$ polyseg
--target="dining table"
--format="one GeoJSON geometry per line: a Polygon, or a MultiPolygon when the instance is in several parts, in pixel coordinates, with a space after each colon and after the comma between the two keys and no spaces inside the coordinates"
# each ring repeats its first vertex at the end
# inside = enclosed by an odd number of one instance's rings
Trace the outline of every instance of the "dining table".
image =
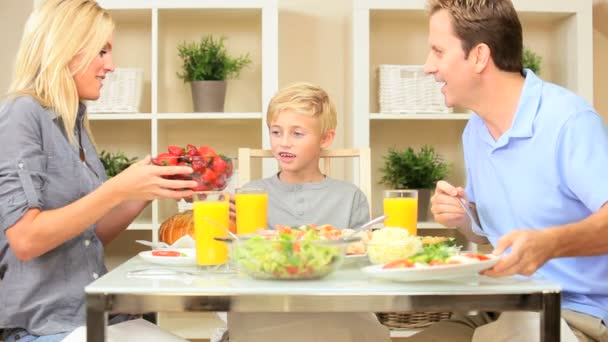
{"type": "Polygon", "coordinates": [[[378,279],[363,272],[359,266],[343,267],[321,279],[311,280],[258,280],[238,272],[215,272],[200,269],[196,266],[155,265],[135,256],[94,281],[85,288],[87,312],[87,341],[92,342],[105,341],[109,313],[188,312],[218,311],[279,313],[284,312],[413,312],[532,311],[540,313],[540,341],[545,342],[560,342],[560,313],[561,289],[559,285],[543,279],[520,277],[491,278],[479,275],[456,278],[402,282],[378,279]]]}

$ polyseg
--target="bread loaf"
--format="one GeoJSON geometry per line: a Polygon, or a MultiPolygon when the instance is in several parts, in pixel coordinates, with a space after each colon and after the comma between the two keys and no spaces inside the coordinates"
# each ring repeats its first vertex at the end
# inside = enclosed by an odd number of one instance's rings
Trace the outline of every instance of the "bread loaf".
{"type": "Polygon", "coordinates": [[[159,240],[168,244],[171,245],[177,240],[186,234],[189,234],[194,240],[194,227],[193,214],[192,210],[188,210],[183,212],[175,214],[164,221],[161,225],[159,231],[159,240]]]}

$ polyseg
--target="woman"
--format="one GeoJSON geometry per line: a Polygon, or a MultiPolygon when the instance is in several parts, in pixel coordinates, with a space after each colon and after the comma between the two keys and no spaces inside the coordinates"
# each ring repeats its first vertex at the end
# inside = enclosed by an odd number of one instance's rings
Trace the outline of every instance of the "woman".
{"type": "Polygon", "coordinates": [[[107,181],[91,137],[84,100],[97,100],[105,75],[114,70],[111,54],[114,24],[108,13],[92,0],[46,0],[34,10],[27,22],[16,60],[15,74],[7,98],[0,107],[0,142],[3,152],[0,156],[0,328],[4,330],[4,341],[57,341],[85,322],[84,286],[106,272],[103,262],[103,246],[111,241],[154,199],[162,197],[175,199],[192,196],[191,190],[179,190],[196,186],[196,182],[164,179],[163,175],[192,173],[189,167],[152,166],[148,157],[107,181]]]}

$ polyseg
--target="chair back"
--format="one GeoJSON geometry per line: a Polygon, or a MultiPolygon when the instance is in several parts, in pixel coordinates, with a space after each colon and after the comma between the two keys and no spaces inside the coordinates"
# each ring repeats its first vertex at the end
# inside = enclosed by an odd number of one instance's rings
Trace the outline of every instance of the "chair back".
{"type": "MultiPolygon", "coordinates": [[[[322,171],[326,176],[331,176],[332,159],[341,158],[339,159],[350,158],[358,159],[358,175],[355,175],[357,182],[356,184],[366,196],[371,213],[371,154],[369,148],[362,148],[358,149],[335,149],[325,150],[321,151],[322,171]]],[[[273,158],[272,151],[268,150],[247,148],[239,148],[238,153],[238,185],[241,186],[251,181],[252,166],[252,159],[273,158]]]]}

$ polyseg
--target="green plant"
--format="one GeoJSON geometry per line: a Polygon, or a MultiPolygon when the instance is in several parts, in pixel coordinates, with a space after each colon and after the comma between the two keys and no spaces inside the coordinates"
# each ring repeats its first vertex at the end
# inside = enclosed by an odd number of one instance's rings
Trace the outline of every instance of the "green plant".
{"type": "Polygon", "coordinates": [[[429,189],[434,188],[436,182],[447,177],[449,173],[449,164],[443,161],[443,158],[436,152],[432,146],[424,145],[416,152],[411,146],[404,150],[399,150],[395,148],[390,148],[387,155],[384,156],[384,164],[380,171],[383,173],[380,183],[388,185],[395,189],[429,189]]]}
{"type": "Polygon", "coordinates": [[[106,174],[108,178],[110,178],[116,175],[134,163],[137,159],[136,157],[129,159],[123,152],[112,153],[102,150],[100,154],[100,159],[105,169],[106,174]]]}
{"type": "Polygon", "coordinates": [[[522,64],[523,68],[527,68],[531,70],[536,74],[540,74],[542,58],[530,49],[528,48],[524,48],[522,58],[522,64]]]}
{"type": "Polygon", "coordinates": [[[178,46],[178,53],[183,61],[182,73],[176,74],[186,82],[209,80],[225,80],[233,77],[237,77],[242,69],[251,63],[251,61],[248,54],[235,58],[229,56],[224,45],[226,38],[223,36],[215,40],[212,35],[208,35],[201,38],[200,42],[184,42],[178,46]]]}

